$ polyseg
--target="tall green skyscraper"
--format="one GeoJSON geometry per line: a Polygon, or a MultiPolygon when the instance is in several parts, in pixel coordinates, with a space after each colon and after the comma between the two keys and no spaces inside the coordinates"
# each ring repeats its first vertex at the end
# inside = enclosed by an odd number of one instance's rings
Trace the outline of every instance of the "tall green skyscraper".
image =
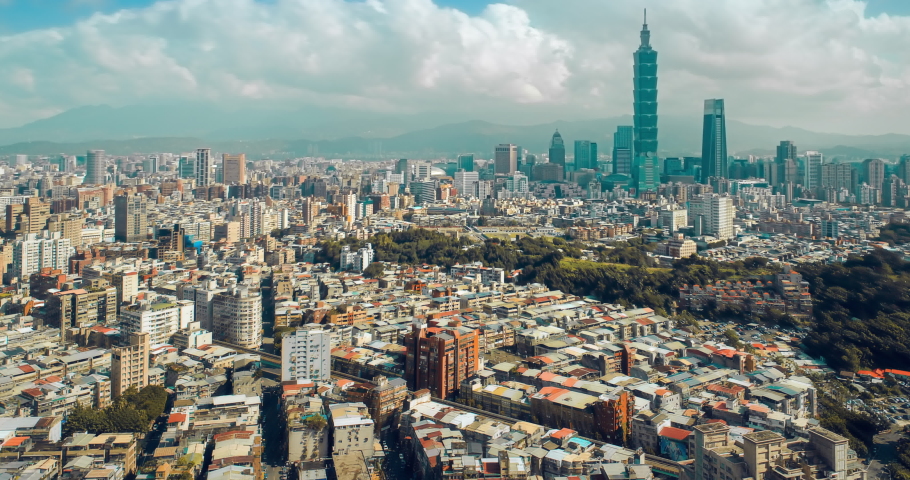
{"type": "Polygon", "coordinates": [[[634,126],[617,126],[617,131],[613,134],[614,143],[612,157],[614,174],[620,174],[631,175],[633,152],[632,154],[634,126]]]}
{"type": "Polygon", "coordinates": [[[634,98],[633,106],[634,110],[634,142],[633,153],[634,157],[653,155],[657,154],[658,147],[657,56],[657,52],[650,46],[650,34],[647,23],[646,10],[641,35],[641,46],[633,53],[634,65],[633,90],[634,98]]]}
{"type": "Polygon", "coordinates": [[[565,168],[566,159],[565,158],[565,147],[563,139],[557,130],[552,136],[549,151],[549,162],[559,164],[565,168]]]}
{"type": "Polygon", "coordinates": [[[633,183],[636,189],[637,196],[642,192],[649,191],[657,191],[660,185],[660,175],[659,160],[657,156],[652,155],[648,156],[639,156],[635,158],[632,174],[633,179],[633,183]]]}
{"type": "Polygon", "coordinates": [[[597,143],[586,140],[576,140],[574,143],[574,155],[575,169],[595,169],[597,166],[597,143]]]}
{"type": "Polygon", "coordinates": [[[467,172],[475,172],[474,158],[474,154],[465,154],[463,155],[459,155],[457,161],[457,169],[461,169],[467,172]]]}
{"type": "Polygon", "coordinates": [[[179,173],[179,177],[184,179],[191,178],[195,178],[195,158],[187,155],[183,155],[179,157],[178,165],[179,173]]]}

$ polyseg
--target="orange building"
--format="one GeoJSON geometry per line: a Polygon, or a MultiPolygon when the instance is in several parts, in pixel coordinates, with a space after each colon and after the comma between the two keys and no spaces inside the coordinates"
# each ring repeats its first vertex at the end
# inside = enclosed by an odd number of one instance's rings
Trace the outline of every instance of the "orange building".
{"type": "Polygon", "coordinates": [[[462,381],[473,376],[480,369],[479,352],[479,336],[477,330],[461,326],[457,320],[444,327],[419,327],[415,325],[412,331],[405,336],[404,343],[407,350],[405,377],[410,390],[429,389],[435,397],[446,398],[456,393],[462,381]]]}

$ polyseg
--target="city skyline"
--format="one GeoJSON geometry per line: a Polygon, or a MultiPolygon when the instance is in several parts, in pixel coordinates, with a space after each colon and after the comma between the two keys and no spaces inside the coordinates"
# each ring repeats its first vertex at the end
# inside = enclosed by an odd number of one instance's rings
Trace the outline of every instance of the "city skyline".
{"type": "MultiPolygon", "coordinates": [[[[653,44],[661,46],[661,113],[689,116],[703,98],[723,98],[737,106],[737,119],[749,123],[776,126],[793,125],[817,131],[861,133],[906,132],[906,55],[898,47],[910,38],[910,17],[893,3],[795,1],[786,11],[768,2],[612,2],[607,5],[575,0],[556,9],[539,0],[477,6],[463,13],[456,1],[443,4],[422,0],[353,3],[316,0],[271,3],[236,0],[228,13],[224,4],[210,1],[193,2],[110,2],[95,14],[83,6],[77,16],[24,30],[0,29],[5,48],[0,53],[12,73],[0,81],[1,127],[12,127],[85,105],[109,104],[115,106],[202,101],[239,108],[254,105],[265,108],[339,107],[362,113],[407,114],[448,111],[496,122],[527,123],[558,119],[589,119],[631,114],[628,52],[634,49],[632,25],[640,25],[642,8],[649,8],[653,44]],[[410,38],[403,18],[422,18],[439,30],[432,33],[453,40],[429,49],[420,29],[410,38]],[[344,19],[359,22],[366,33],[326,30],[344,19]],[[248,35],[242,48],[231,32],[259,30],[269,34],[248,35]],[[566,13],[588,11],[578,29],[566,13]],[[167,35],[151,27],[161,24],[181,35],[167,35]],[[250,28],[220,29],[225,20],[250,28]],[[396,41],[370,42],[370,36],[384,35],[396,41]],[[321,25],[310,25],[311,17],[320,18],[321,25]],[[207,27],[187,30],[189,24],[207,27]]],[[[24,2],[12,1],[0,8],[10,13],[24,2]]]]}

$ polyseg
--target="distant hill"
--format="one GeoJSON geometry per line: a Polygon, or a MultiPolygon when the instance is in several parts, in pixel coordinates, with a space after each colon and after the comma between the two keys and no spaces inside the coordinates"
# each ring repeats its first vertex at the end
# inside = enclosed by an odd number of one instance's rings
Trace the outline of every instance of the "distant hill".
{"type": "MultiPolygon", "coordinates": [[[[578,121],[562,121],[533,125],[504,125],[477,120],[463,121],[449,114],[390,115],[321,108],[287,111],[267,111],[254,108],[226,110],[210,105],[183,105],[132,106],[116,108],[101,105],[78,108],[19,127],[0,130],[0,155],[29,154],[81,153],[90,148],[102,148],[116,155],[159,151],[182,152],[208,145],[217,151],[245,152],[251,155],[297,156],[316,151],[321,155],[371,158],[413,157],[436,158],[471,152],[489,158],[496,143],[515,143],[532,152],[546,152],[553,131],[559,129],[571,154],[574,140],[598,141],[600,151],[606,153],[612,149],[612,135],[618,125],[632,125],[631,116],[578,121]]],[[[781,140],[793,140],[800,150],[820,150],[829,157],[862,158],[878,156],[892,158],[910,151],[910,136],[895,134],[873,136],[820,133],[794,127],[780,128],[747,124],[727,119],[729,153],[770,154],[781,140]]],[[[701,117],[690,117],[661,116],[660,123],[660,156],[701,155],[701,117]]]]}

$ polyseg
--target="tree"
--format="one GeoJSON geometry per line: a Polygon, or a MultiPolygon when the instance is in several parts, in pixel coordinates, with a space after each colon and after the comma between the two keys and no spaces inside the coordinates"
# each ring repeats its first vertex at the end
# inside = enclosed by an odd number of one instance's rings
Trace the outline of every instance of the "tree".
{"type": "Polygon", "coordinates": [[[384,267],[382,263],[378,262],[373,262],[362,272],[365,277],[372,278],[377,278],[381,277],[384,271],[384,267]]]}
{"type": "Polygon", "coordinates": [[[308,427],[314,430],[321,430],[325,428],[327,424],[326,418],[318,414],[314,414],[303,421],[308,427]]]}
{"type": "Polygon", "coordinates": [[[276,351],[280,351],[283,337],[288,333],[296,331],[296,327],[284,326],[274,328],[273,335],[274,342],[273,346],[276,351]]]}
{"type": "Polygon", "coordinates": [[[724,333],[724,335],[733,347],[739,350],[743,349],[744,345],[737,333],[731,329],[727,329],[724,333]]]}

